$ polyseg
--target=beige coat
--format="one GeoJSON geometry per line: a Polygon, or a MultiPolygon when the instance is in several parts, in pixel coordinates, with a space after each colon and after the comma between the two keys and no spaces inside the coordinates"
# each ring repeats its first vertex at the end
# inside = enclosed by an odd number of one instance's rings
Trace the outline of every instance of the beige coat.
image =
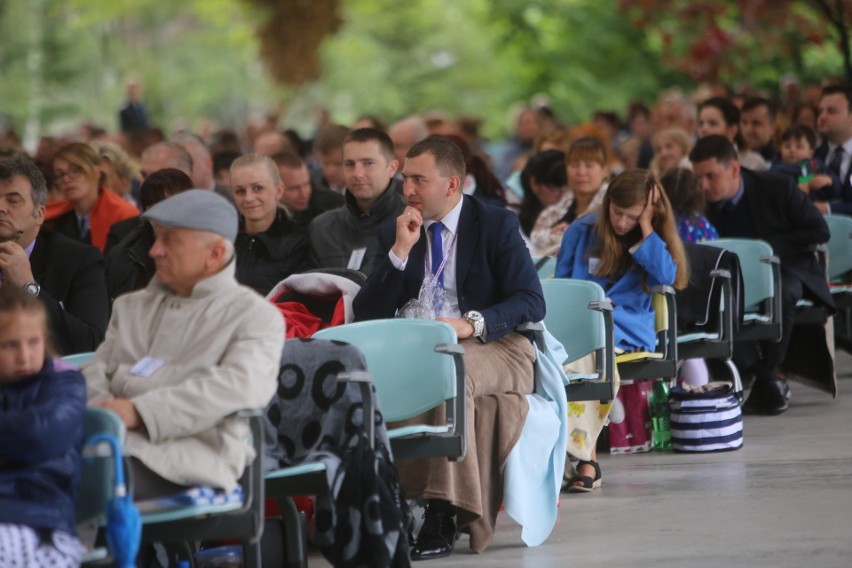
{"type": "Polygon", "coordinates": [[[225,417],[241,409],[265,407],[276,391],[279,362],[284,340],[284,320],[279,311],[255,292],[236,283],[233,261],[220,272],[196,285],[190,298],[177,297],[153,279],[146,289],[122,296],[116,300],[105,340],[85,370],[89,403],[112,398],[131,399],[147,429],[127,432],[125,453],[137,458],[163,478],[182,485],[206,485],[232,489],[253,456],[246,420],[225,417]],[[144,372],[130,370],[145,356],[164,364],[147,377],[144,372]]]}

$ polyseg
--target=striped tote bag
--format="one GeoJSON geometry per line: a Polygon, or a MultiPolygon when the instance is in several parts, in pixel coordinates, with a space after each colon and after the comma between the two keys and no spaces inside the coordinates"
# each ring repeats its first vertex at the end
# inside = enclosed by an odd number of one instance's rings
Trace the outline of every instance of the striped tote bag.
{"type": "Polygon", "coordinates": [[[739,399],[732,383],[724,382],[712,382],[697,390],[693,388],[686,389],[679,385],[670,390],[670,402],[671,441],[673,450],[687,452],[704,452],[736,450],[743,446],[743,428],[742,413],[739,399]]]}

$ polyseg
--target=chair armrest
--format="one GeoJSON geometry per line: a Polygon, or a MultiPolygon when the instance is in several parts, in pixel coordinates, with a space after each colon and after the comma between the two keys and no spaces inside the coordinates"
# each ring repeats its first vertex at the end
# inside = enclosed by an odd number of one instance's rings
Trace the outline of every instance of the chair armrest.
{"type": "Polygon", "coordinates": [[[243,491],[243,506],[236,513],[244,513],[253,509],[261,516],[264,496],[264,487],[263,474],[261,464],[264,451],[263,409],[243,409],[233,413],[227,417],[244,418],[248,420],[251,436],[252,445],[256,455],[243,473],[239,481],[243,491]]]}
{"type": "Polygon", "coordinates": [[[373,403],[373,388],[371,375],[366,371],[349,371],[336,374],[339,381],[357,384],[361,393],[363,404],[363,421],[364,425],[371,449],[375,448],[375,409],[373,403]]]}
{"type": "Polygon", "coordinates": [[[673,287],[668,285],[658,285],[651,288],[651,291],[655,294],[662,294],[665,299],[667,311],[667,328],[665,332],[665,341],[663,342],[663,355],[666,360],[674,361],[678,361],[677,346],[677,324],[676,293],[673,287]]]}
{"type": "Polygon", "coordinates": [[[732,276],[730,271],[722,269],[717,269],[710,272],[711,278],[720,278],[724,279],[731,280],[732,276]]]}
{"type": "Polygon", "coordinates": [[[674,296],[676,292],[672,286],[668,285],[656,285],[651,288],[651,293],[657,293],[674,296]]]}
{"type": "Polygon", "coordinates": [[[245,418],[258,417],[262,417],[263,413],[261,409],[245,409],[234,412],[231,417],[245,418]]]}
{"type": "Polygon", "coordinates": [[[605,311],[612,312],[614,308],[613,304],[611,300],[605,299],[606,300],[593,301],[589,301],[588,308],[593,310],[600,311],[605,311]]]}
{"type": "Polygon", "coordinates": [[[522,332],[544,332],[544,327],[543,322],[525,322],[517,327],[515,331],[522,332]]]}
{"type": "Polygon", "coordinates": [[[464,355],[464,347],[458,344],[449,344],[443,343],[435,346],[435,351],[439,353],[448,353],[454,355],[464,355]]]}
{"type": "Polygon", "coordinates": [[[760,260],[771,265],[773,272],[773,283],[774,295],[771,304],[771,322],[778,325],[778,334],[774,341],[780,341],[782,333],[781,330],[781,314],[782,310],[781,287],[781,278],[780,261],[779,257],[775,255],[769,256],[762,256],[760,260]]]}
{"type": "Polygon", "coordinates": [[[452,403],[447,403],[447,410],[446,419],[451,428],[452,434],[459,436],[461,443],[461,456],[456,460],[462,460],[466,452],[466,379],[464,361],[464,346],[454,343],[440,343],[435,346],[435,352],[451,355],[454,359],[456,372],[456,396],[452,403]]]}

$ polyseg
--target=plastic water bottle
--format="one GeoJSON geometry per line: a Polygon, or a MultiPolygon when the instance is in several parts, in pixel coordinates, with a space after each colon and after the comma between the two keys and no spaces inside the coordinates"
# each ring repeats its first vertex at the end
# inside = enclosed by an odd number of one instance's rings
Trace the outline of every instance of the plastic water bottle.
{"type": "Polygon", "coordinates": [[[652,425],[652,433],[653,445],[656,450],[665,451],[669,451],[672,449],[671,442],[670,411],[668,403],[669,397],[669,388],[666,380],[658,380],[655,385],[649,398],[649,402],[652,425]]]}

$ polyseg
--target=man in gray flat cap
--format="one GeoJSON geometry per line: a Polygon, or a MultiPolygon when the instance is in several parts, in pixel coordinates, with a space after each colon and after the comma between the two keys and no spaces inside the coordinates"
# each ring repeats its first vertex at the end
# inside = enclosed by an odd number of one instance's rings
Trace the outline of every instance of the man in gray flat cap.
{"type": "Polygon", "coordinates": [[[284,338],[284,320],[278,310],[255,292],[236,283],[233,244],[239,226],[234,207],[218,194],[204,190],[187,190],[156,204],[142,216],[152,224],[156,239],[149,253],[156,265],[155,277],[146,288],[117,298],[104,342],[98,349],[91,363],[84,368],[90,404],[117,412],[127,428],[125,451],[131,458],[135,499],[150,499],[182,491],[188,487],[205,485],[232,491],[253,455],[247,439],[248,431],[246,420],[230,416],[240,409],[265,407],[276,390],[279,360],[284,338]]]}

